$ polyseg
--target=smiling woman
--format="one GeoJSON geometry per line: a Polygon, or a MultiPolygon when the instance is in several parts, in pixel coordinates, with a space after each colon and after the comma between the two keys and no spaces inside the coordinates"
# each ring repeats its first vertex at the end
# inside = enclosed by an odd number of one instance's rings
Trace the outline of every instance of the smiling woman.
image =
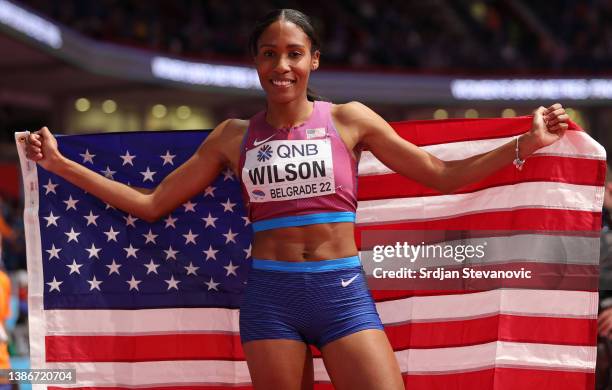
{"type": "Polygon", "coordinates": [[[262,87],[266,93],[266,108],[248,120],[228,119],[214,129],[191,158],[166,177],[154,190],[143,192],[104,177],[65,157],[58,151],[55,139],[46,126],[27,138],[27,156],[44,167],[110,204],[144,220],[155,221],[205,189],[225,167],[231,168],[241,180],[243,194],[254,233],[252,268],[240,311],[240,335],[254,389],[312,389],[314,377],[310,343],[318,348],[335,389],[396,390],[404,389],[404,381],[368,288],[354,238],[354,225],[357,206],[357,167],[362,149],[366,148],[385,165],[398,173],[444,193],[482,179],[515,161],[518,168],[531,153],[558,140],[567,128],[568,117],[560,104],[535,109],[531,130],[492,151],[457,161],[442,161],[400,137],[386,121],[361,103],[334,104],[322,101],[307,91],[310,73],[318,68],[320,60],[319,42],[308,18],[298,11],[284,9],[270,12],[254,29],[249,45],[262,87]]]}

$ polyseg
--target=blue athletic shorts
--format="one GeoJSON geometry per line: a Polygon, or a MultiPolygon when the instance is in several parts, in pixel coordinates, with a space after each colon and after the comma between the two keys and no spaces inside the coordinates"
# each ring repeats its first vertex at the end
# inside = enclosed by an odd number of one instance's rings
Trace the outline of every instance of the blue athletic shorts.
{"type": "Polygon", "coordinates": [[[253,259],[253,265],[248,278],[247,285],[240,310],[240,334],[242,344],[253,340],[272,339],[292,339],[315,345],[320,349],[328,343],[341,337],[366,329],[384,329],[367,286],[364,272],[358,257],[354,257],[308,262],[293,262],[253,259]]]}

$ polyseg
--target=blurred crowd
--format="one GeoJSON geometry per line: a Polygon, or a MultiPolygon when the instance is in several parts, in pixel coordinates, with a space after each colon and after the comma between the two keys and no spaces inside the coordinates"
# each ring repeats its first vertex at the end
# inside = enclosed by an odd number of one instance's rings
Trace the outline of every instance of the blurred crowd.
{"type": "Polygon", "coordinates": [[[203,60],[248,61],[247,46],[248,33],[256,19],[268,10],[281,7],[299,9],[312,16],[321,33],[323,58],[326,65],[358,68],[397,69],[421,72],[466,73],[500,72],[525,73],[567,73],[604,72],[612,67],[612,23],[612,0],[538,2],[493,0],[452,0],[413,1],[393,0],[382,2],[373,0],[297,1],[184,0],[169,1],[155,0],[100,0],[96,1],[66,0],[55,2],[44,0],[20,0],[24,4],[41,13],[92,38],[203,60]]]}
{"type": "Polygon", "coordinates": [[[1,239],[0,252],[3,265],[8,271],[13,271],[26,268],[25,238],[23,224],[23,206],[20,200],[7,197],[0,196],[0,235],[1,239]]]}
{"type": "MultiPolygon", "coordinates": [[[[9,368],[9,356],[24,356],[29,354],[28,329],[27,317],[28,309],[28,282],[26,268],[26,252],[23,219],[23,205],[20,199],[0,196],[0,369],[9,368]]],[[[0,389],[4,389],[6,385],[0,383],[0,389]]]]}

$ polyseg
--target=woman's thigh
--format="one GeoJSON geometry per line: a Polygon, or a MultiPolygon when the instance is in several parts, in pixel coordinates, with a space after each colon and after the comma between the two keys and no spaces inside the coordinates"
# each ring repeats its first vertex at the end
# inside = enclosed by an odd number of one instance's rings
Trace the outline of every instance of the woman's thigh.
{"type": "Polygon", "coordinates": [[[345,336],[329,343],[322,347],[321,351],[325,366],[336,390],[358,389],[363,390],[404,390],[404,386],[398,363],[385,333],[377,329],[368,329],[345,336]]]}
{"type": "Polygon", "coordinates": [[[255,390],[312,390],[314,378],[312,356],[310,349],[305,343],[296,340],[280,339],[267,339],[245,342],[243,346],[252,382],[255,390]]]}

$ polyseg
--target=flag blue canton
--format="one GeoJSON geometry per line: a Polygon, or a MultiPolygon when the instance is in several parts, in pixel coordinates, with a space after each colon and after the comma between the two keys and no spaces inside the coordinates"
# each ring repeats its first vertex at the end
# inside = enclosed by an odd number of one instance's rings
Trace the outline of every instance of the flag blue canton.
{"type": "MultiPolygon", "coordinates": [[[[42,243],[45,309],[95,308],[104,309],[123,309],[181,307],[217,307],[238,308],[250,266],[252,230],[244,208],[238,180],[228,169],[199,194],[155,223],[149,223],[114,208],[55,175],[40,168],[38,172],[40,205],[39,214],[42,243]]],[[[194,153],[209,132],[190,131],[177,138],[175,132],[147,132],[100,134],[57,137],[60,151],[67,157],[111,179],[137,187],[154,188],[166,176],[194,153]]]]}

